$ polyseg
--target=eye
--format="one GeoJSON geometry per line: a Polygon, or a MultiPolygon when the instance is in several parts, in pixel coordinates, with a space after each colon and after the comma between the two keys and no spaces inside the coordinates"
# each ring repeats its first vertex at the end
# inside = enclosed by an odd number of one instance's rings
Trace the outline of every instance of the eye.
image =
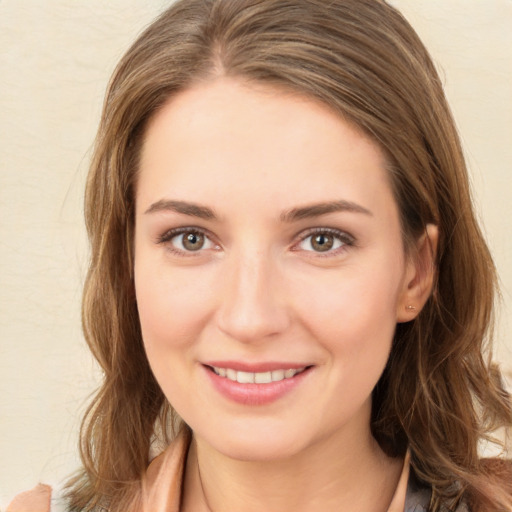
{"type": "Polygon", "coordinates": [[[190,253],[199,252],[203,250],[215,248],[217,247],[203,231],[196,228],[177,228],[166,232],[158,239],[158,243],[164,243],[170,246],[170,248],[173,252],[180,253],[190,253]]]}
{"type": "Polygon", "coordinates": [[[343,249],[347,246],[352,246],[354,243],[354,238],[345,232],[333,229],[323,228],[325,229],[318,229],[304,236],[298,245],[298,248],[309,252],[326,253],[337,253],[339,249],[343,249]]]}

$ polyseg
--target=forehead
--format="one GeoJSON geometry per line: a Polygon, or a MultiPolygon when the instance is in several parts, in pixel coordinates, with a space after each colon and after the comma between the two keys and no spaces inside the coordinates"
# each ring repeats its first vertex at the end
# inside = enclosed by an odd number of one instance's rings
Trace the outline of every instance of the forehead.
{"type": "Polygon", "coordinates": [[[250,85],[223,78],[210,83],[198,85],[171,98],[149,123],[142,148],[137,196],[138,209],[168,193],[179,199],[193,197],[198,201],[227,205],[238,202],[240,207],[248,207],[264,200],[268,206],[290,207],[292,203],[345,199],[374,203],[384,195],[388,200],[391,194],[384,155],[377,144],[322,103],[306,97],[261,85],[250,85]]]}

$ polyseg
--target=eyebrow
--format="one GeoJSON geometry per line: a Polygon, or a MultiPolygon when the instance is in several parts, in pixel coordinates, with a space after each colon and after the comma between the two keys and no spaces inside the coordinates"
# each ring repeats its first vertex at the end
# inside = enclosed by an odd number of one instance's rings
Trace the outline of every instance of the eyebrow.
{"type": "MultiPolygon", "coordinates": [[[[308,218],[312,218],[331,213],[338,212],[345,212],[365,214],[371,216],[373,215],[371,211],[356,203],[344,200],[332,201],[312,204],[287,210],[280,215],[280,222],[291,223],[308,218]]],[[[162,199],[152,204],[145,212],[146,214],[164,211],[171,211],[177,213],[200,218],[206,220],[216,220],[219,218],[211,208],[191,202],[175,200],[168,200],[162,199]]]]}
{"type": "Polygon", "coordinates": [[[293,208],[282,213],[280,217],[282,222],[290,223],[307,218],[315,217],[335,212],[344,212],[359,213],[371,216],[373,215],[371,211],[356,203],[344,200],[338,200],[308,205],[301,207],[293,208]]]}
{"type": "Polygon", "coordinates": [[[145,212],[145,214],[164,211],[170,211],[207,220],[215,220],[217,217],[213,210],[208,207],[199,205],[198,204],[184,201],[172,200],[159,200],[151,205],[145,212]]]}

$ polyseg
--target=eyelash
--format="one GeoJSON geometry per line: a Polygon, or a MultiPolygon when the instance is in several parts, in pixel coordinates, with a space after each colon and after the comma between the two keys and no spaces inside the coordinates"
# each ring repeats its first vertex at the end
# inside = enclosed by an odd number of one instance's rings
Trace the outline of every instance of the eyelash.
{"type": "Polygon", "coordinates": [[[202,229],[193,227],[180,227],[182,228],[177,228],[167,231],[158,237],[157,244],[168,244],[169,251],[180,256],[190,257],[199,256],[202,251],[200,248],[198,251],[184,251],[180,249],[175,248],[170,243],[172,239],[182,234],[198,234],[203,236],[207,239],[211,241],[211,237],[209,236],[208,232],[202,229]]]}
{"type": "MultiPolygon", "coordinates": [[[[296,247],[308,239],[318,235],[329,235],[341,242],[341,246],[333,250],[328,250],[324,252],[316,251],[313,250],[307,251],[316,255],[313,257],[331,257],[336,256],[347,250],[347,247],[351,247],[355,245],[355,238],[347,232],[332,228],[312,228],[303,233],[298,243],[294,244],[294,248],[296,247]]],[[[297,248],[292,250],[298,250],[297,248]]]]}
{"type": "MultiPolygon", "coordinates": [[[[347,250],[347,247],[355,246],[355,238],[348,233],[337,229],[329,228],[311,228],[301,235],[300,240],[294,244],[292,250],[299,251],[296,247],[311,237],[318,235],[329,235],[341,242],[341,246],[333,250],[328,250],[324,252],[311,250],[306,252],[314,253],[316,257],[331,257],[347,250]]],[[[182,234],[198,234],[203,236],[215,245],[207,231],[196,227],[182,227],[169,230],[158,237],[157,244],[168,244],[168,247],[171,252],[180,256],[190,257],[199,256],[203,252],[202,248],[196,251],[185,251],[174,247],[169,243],[174,238],[182,234]]]]}

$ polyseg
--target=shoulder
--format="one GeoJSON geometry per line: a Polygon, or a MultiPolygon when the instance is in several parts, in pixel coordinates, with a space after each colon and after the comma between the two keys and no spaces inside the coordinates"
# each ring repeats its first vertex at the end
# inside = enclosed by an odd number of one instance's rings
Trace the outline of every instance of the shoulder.
{"type": "MultiPolygon", "coordinates": [[[[65,495],[64,489],[59,485],[53,488],[49,485],[40,483],[33,488],[29,490],[22,492],[14,497],[5,510],[5,512],[68,512],[69,509],[65,495]]],[[[99,508],[96,512],[107,512],[106,508],[99,508]]]]}
{"type": "Polygon", "coordinates": [[[52,490],[50,486],[43,484],[39,484],[31,490],[20,493],[16,496],[7,507],[6,512],[23,512],[27,511],[36,512],[51,512],[52,490]]]}

